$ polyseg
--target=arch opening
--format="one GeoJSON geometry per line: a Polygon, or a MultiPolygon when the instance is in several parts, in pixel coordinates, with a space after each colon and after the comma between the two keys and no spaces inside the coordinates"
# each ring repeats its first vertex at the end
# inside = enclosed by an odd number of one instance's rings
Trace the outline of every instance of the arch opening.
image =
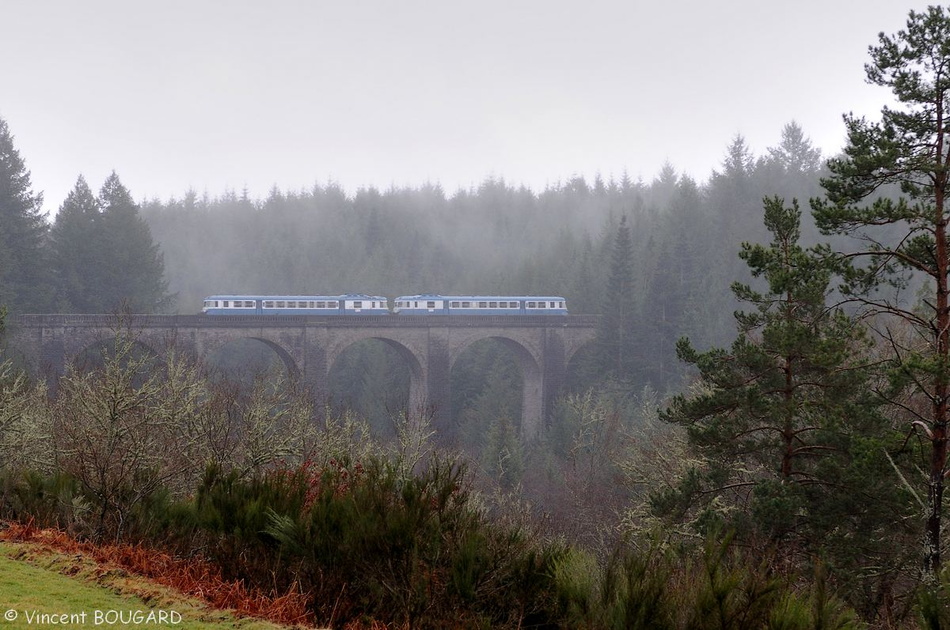
{"type": "Polygon", "coordinates": [[[258,378],[275,378],[298,379],[299,370],[291,356],[282,348],[269,340],[253,337],[247,337],[232,340],[211,351],[204,360],[213,379],[218,380],[228,380],[246,386],[253,384],[258,378]]]}
{"type": "Polygon", "coordinates": [[[563,393],[568,394],[582,393],[601,382],[602,376],[595,363],[596,347],[594,341],[590,340],[579,347],[566,361],[563,393]]]}
{"type": "Polygon", "coordinates": [[[530,391],[541,376],[536,361],[521,344],[503,337],[489,337],[474,342],[465,348],[453,363],[450,379],[451,386],[451,419],[448,439],[477,461],[485,472],[506,484],[516,483],[522,472],[521,438],[525,413],[530,410],[536,392],[530,391]]]}
{"type": "Polygon", "coordinates": [[[374,435],[384,440],[396,438],[396,422],[401,415],[415,413],[414,390],[422,386],[421,366],[418,361],[406,347],[392,340],[379,337],[373,337],[356,341],[344,348],[332,359],[327,378],[327,394],[329,404],[338,411],[350,410],[367,421],[374,435]]]}
{"type": "Polygon", "coordinates": [[[82,373],[102,370],[112,361],[118,361],[120,367],[134,370],[133,384],[139,385],[145,381],[149,375],[162,366],[162,359],[160,354],[153,348],[140,340],[120,335],[119,336],[101,339],[84,347],[79,353],[67,359],[72,368],[82,373]]]}

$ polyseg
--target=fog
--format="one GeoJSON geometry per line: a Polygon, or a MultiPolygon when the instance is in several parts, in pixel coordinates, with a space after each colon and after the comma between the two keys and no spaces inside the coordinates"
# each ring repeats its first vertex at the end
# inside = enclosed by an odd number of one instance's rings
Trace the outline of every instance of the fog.
{"type": "Polygon", "coordinates": [[[386,2],[313,3],[300,0],[211,2],[172,1],[150,6],[116,0],[5,2],[0,55],[9,60],[0,89],[0,115],[9,123],[47,212],[54,214],[81,172],[91,182],[101,182],[115,169],[137,199],[181,197],[189,189],[216,197],[232,191],[263,199],[274,185],[286,192],[334,182],[352,197],[361,188],[441,186],[448,196],[478,188],[489,176],[536,192],[566,184],[574,177],[652,180],[667,161],[698,181],[706,180],[720,161],[722,149],[738,132],[756,153],[764,153],[784,123],[797,119],[818,147],[830,155],[843,145],[842,112],[876,113],[885,95],[863,84],[864,53],[879,32],[902,28],[909,8],[925,8],[926,2],[843,0],[832,3],[810,0],[784,5],[738,0],[722,5],[693,1],[661,3],[535,1],[462,3],[386,2]]]}

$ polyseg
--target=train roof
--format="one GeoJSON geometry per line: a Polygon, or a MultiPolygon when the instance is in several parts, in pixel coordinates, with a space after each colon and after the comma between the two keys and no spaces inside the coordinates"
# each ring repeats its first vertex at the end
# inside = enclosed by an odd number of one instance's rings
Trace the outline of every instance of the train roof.
{"type": "Polygon", "coordinates": [[[332,300],[355,299],[387,300],[386,296],[376,296],[365,294],[316,295],[270,295],[223,294],[204,297],[205,300],[310,300],[332,300]]]}
{"type": "Polygon", "coordinates": [[[399,296],[394,299],[399,300],[428,300],[432,299],[443,300],[493,301],[508,300],[555,300],[566,301],[564,297],[558,296],[543,296],[539,295],[527,296],[495,295],[448,295],[426,294],[421,294],[417,295],[411,295],[399,296]]]}

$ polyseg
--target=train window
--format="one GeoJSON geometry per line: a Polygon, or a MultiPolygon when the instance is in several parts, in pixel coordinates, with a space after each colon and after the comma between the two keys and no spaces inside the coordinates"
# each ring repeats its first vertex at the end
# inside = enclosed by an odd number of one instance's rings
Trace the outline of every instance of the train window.
{"type": "Polygon", "coordinates": [[[559,304],[559,308],[563,309],[565,306],[564,301],[559,301],[558,304],[559,304]]]}
{"type": "Polygon", "coordinates": [[[263,307],[266,308],[274,308],[274,301],[264,301],[263,303],[263,307]]]}
{"type": "Polygon", "coordinates": [[[328,301],[327,304],[327,308],[335,309],[339,307],[339,305],[338,301],[328,301]]]}
{"type": "Polygon", "coordinates": [[[353,304],[353,308],[359,309],[362,308],[362,301],[354,301],[353,304]]]}
{"type": "Polygon", "coordinates": [[[276,308],[285,308],[286,306],[286,302],[284,301],[276,301],[276,308]]]}
{"type": "Polygon", "coordinates": [[[478,308],[487,308],[487,302],[479,302],[478,304],[478,308]]]}
{"type": "Polygon", "coordinates": [[[436,308],[435,301],[427,301],[426,306],[427,309],[432,309],[436,308]]]}
{"type": "Polygon", "coordinates": [[[510,302],[509,305],[510,308],[515,308],[515,309],[519,308],[519,303],[517,302],[510,302]]]}
{"type": "Polygon", "coordinates": [[[453,308],[459,308],[460,306],[460,302],[458,301],[453,301],[450,303],[450,307],[453,308]]]}
{"type": "Polygon", "coordinates": [[[254,308],[254,302],[252,301],[244,301],[244,307],[247,308],[254,308]]]}
{"type": "Polygon", "coordinates": [[[536,308],[536,302],[529,302],[531,301],[527,302],[527,308],[536,308]]]}
{"type": "Polygon", "coordinates": [[[498,308],[498,302],[489,302],[489,308],[498,308]]]}
{"type": "Polygon", "coordinates": [[[472,304],[472,303],[467,301],[463,301],[461,304],[461,307],[464,308],[471,308],[472,304]]]}

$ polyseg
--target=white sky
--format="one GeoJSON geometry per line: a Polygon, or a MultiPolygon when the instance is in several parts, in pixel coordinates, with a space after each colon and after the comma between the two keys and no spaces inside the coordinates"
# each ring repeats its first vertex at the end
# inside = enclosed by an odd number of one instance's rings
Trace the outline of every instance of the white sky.
{"type": "Polygon", "coordinates": [[[863,66],[880,31],[892,34],[904,27],[909,9],[923,10],[929,3],[912,0],[671,0],[649,3],[638,0],[431,0],[0,0],[0,110],[31,173],[34,190],[45,192],[45,209],[55,213],[81,172],[96,192],[113,168],[136,199],[180,197],[190,188],[213,196],[247,188],[253,197],[264,197],[273,185],[293,191],[336,180],[351,193],[363,186],[388,187],[440,182],[449,194],[494,176],[538,190],[574,175],[652,179],[665,161],[702,182],[719,165],[732,138],[741,133],[757,156],[778,143],[783,125],[795,119],[826,156],[843,147],[842,113],[850,111],[876,118],[888,91],[865,84],[863,66]]]}

